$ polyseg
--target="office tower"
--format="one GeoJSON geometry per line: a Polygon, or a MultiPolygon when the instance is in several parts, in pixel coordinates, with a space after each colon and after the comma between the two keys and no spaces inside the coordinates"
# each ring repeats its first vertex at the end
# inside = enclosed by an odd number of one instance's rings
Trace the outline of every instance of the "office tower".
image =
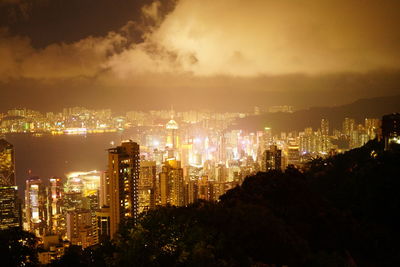
{"type": "Polygon", "coordinates": [[[48,218],[48,194],[45,186],[42,181],[39,177],[32,177],[26,180],[25,203],[25,208],[27,224],[27,227],[30,232],[34,233],[38,236],[43,236],[47,233],[48,227],[47,228],[48,218]]]}
{"type": "Polygon", "coordinates": [[[263,159],[261,169],[263,171],[277,170],[281,170],[281,167],[282,163],[281,158],[282,154],[280,149],[278,149],[276,145],[271,145],[269,150],[266,150],[263,155],[263,159]]]}
{"type": "Polygon", "coordinates": [[[394,114],[389,114],[382,117],[382,136],[384,140],[385,144],[385,150],[390,149],[390,147],[394,144],[400,144],[400,113],[392,113],[394,114]]]}
{"type": "Polygon", "coordinates": [[[17,186],[15,186],[15,178],[14,149],[12,144],[1,138],[0,143],[0,230],[3,230],[11,228],[17,228],[22,226],[21,204],[18,198],[18,193],[17,186]]]}
{"type": "Polygon", "coordinates": [[[17,186],[0,186],[0,230],[4,230],[12,228],[18,228],[22,226],[21,219],[21,207],[20,202],[18,199],[18,195],[17,186]]]}
{"type": "Polygon", "coordinates": [[[66,216],[67,228],[67,237],[71,244],[76,245],[82,246],[84,248],[91,246],[98,243],[97,237],[93,235],[92,215],[90,210],[75,210],[73,211],[68,211],[66,216]]]}
{"type": "Polygon", "coordinates": [[[179,140],[178,138],[177,131],[179,128],[179,127],[176,121],[175,121],[172,116],[171,120],[166,124],[167,133],[168,132],[166,145],[170,148],[174,149],[173,150],[178,148],[179,144],[179,140]]]}
{"type": "Polygon", "coordinates": [[[158,186],[156,180],[156,161],[141,161],[140,166],[140,171],[138,187],[139,203],[139,208],[138,212],[140,213],[149,210],[150,208],[154,208],[157,197],[158,186]]]}
{"type": "Polygon", "coordinates": [[[186,203],[184,203],[185,196],[184,192],[185,188],[184,181],[183,170],[180,165],[180,161],[173,160],[169,160],[164,163],[162,168],[162,172],[159,174],[160,192],[161,205],[165,206],[165,205],[169,204],[175,206],[182,206],[186,203]]]}
{"type": "Polygon", "coordinates": [[[108,150],[108,172],[110,183],[110,236],[113,238],[118,229],[119,224],[129,218],[137,219],[138,213],[138,191],[139,169],[139,145],[131,140],[123,141],[120,146],[108,150]]]}
{"type": "Polygon", "coordinates": [[[15,166],[14,149],[12,144],[1,138],[0,143],[0,185],[5,186],[15,186],[15,166]]]}
{"type": "Polygon", "coordinates": [[[106,171],[101,173],[100,180],[99,199],[99,204],[100,208],[104,206],[109,206],[110,204],[110,180],[107,172],[106,171]]]}
{"type": "Polygon", "coordinates": [[[263,141],[264,145],[263,150],[266,150],[272,143],[273,142],[272,131],[270,127],[265,127],[264,130],[264,139],[263,141]]]}
{"type": "Polygon", "coordinates": [[[50,225],[50,230],[54,233],[58,233],[62,232],[63,228],[63,218],[62,214],[63,202],[62,204],[64,194],[63,187],[62,179],[58,177],[53,177],[49,179],[50,185],[51,206],[51,210],[50,214],[51,218],[50,225]]]}
{"type": "Polygon", "coordinates": [[[99,209],[99,198],[98,191],[95,192],[97,193],[86,196],[86,200],[87,204],[86,205],[86,209],[88,209],[90,211],[92,219],[92,238],[94,241],[92,242],[98,243],[98,236],[97,225],[98,223],[96,213],[99,209]]]}

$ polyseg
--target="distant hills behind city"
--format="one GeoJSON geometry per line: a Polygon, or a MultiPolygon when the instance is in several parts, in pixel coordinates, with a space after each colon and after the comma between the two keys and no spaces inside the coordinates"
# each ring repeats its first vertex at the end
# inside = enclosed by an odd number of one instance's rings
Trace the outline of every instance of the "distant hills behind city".
{"type": "Polygon", "coordinates": [[[231,128],[244,129],[253,131],[262,129],[265,127],[271,127],[273,132],[274,133],[303,130],[307,127],[319,128],[322,117],[328,119],[330,124],[330,129],[341,129],[343,120],[346,117],[355,119],[357,123],[364,123],[364,118],[381,118],[383,115],[396,112],[400,112],[400,95],[396,95],[394,96],[390,96],[362,99],[356,101],[350,104],[332,107],[313,107],[308,109],[296,111],[292,113],[285,113],[281,112],[275,113],[267,113],[251,116],[237,120],[231,128]]]}

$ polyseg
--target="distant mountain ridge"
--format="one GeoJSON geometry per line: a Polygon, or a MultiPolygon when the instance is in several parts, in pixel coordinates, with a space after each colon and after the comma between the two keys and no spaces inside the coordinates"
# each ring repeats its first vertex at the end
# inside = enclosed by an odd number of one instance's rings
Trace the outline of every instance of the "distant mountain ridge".
{"type": "Polygon", "coordinates": [[[304,130],[307,127],[319,128],[322,117],[328,119],[330,124],[330,129],[341,129],[343,120],[346,117],[352,118],[356,120],[356,123],[363,123],[365,118],[381,118],[383,115],[396,112],[400,112],[400,95],[394,95],[396,96],[376,97],[377,98],[360,99],[350,104],[332,107],[314,107],[307,109],[297,111],[293,113],[268,113],[255,116],[250,116],[242,119],[238,119],[231,129],[246,129],[251,131],[260,130],[267,126],[272,128],[274,134],[281,132],[296,131],[304,130]]]}

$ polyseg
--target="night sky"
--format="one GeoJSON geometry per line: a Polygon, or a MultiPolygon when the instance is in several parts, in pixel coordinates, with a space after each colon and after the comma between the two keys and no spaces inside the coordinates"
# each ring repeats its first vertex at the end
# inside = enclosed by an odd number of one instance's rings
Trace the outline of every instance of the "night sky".
{"type": "Polygon", "coordinates": [[[300,108],[318,105],[332,106],[351,102],[360,98],[400,94],[400,1],[394,0],[326,0],[283,0],[279,1],[265,0],[182,0],[178,1],[90,0],[0,0],[0,111],[13,107],[28,107],[48,111],[76,105],[98,108],[105,107],[119,110],[168,108],[172,103],[177,109],[208,108],[220,110],[244,110],[256,105],[263,106],[287,104],[300,108]]]}

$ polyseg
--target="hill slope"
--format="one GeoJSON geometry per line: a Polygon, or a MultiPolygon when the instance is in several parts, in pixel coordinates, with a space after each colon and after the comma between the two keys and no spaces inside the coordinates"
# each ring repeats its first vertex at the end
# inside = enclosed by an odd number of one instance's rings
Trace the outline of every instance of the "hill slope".
{"type": "Polygon", "coordinates": [[[238,119],[236,123],[232,128],[247,129],[253,131],[262,129],[266,126],[272,127],[274,133],[278,133],[282,131],[291,131],[302,130],[306,127],[310,126],[314,128],[320,127],[320,122],[323,117],[329,120],[331,129],[341,129],[341,125],[344,118],[348,117],[356,119],[356,122],[361,123],[366,118],[381,118],[383,115],[400,111],[400,95],[383,97],[366,99],[362,99],[350,104],[334,107],[314,107],[306,110],[302,110],[291,113],[269,113],[256,116],[252,116],[242,119],[238,119]]]}

